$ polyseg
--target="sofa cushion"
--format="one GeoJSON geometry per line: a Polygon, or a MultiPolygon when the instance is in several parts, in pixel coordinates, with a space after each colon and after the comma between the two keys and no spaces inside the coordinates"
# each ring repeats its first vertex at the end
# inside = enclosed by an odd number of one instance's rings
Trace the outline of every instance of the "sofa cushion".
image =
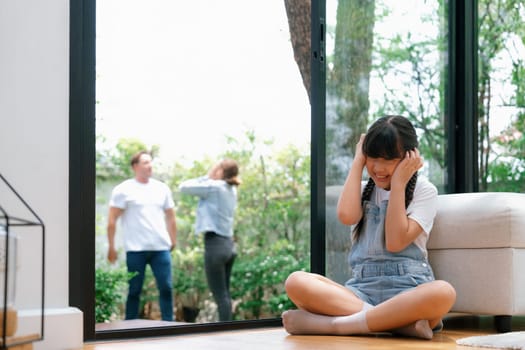
{"type": "Polygon", "coordinates": [[[436,249],[484,248],[501,248],[506,247],[525,248],[525,194],[502,192],[480,192],[476,193],[446,194],[438,196],[438,209],[427,247],[429,250],[436,249]]]}
{"type": "Polygon", "coordinates": [[[429,251],[429,260],[435,274],[436,279],[446,280],[454,286],[457,295],[455,303],[451,310],[453,312],[462,312],[476,314],[501,315],[525,315],[525,295],[523,291],[525,284],[525,275],[522,270],[525,265],[525,249],[508,248],[470,249],[438,249],[429,251]]]}

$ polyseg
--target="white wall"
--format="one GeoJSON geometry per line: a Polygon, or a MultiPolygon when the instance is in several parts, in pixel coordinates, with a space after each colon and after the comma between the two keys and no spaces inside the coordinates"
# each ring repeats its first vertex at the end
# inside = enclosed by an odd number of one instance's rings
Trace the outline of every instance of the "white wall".
{"type": "MultiPolygon", "coordinates": [[[[81,346],[82,322],[81,313],[75,309],[68,308],[68,160],[69,36],[69,0],[1,0],[0,8],[0,172],[26,200],[42,219],[46,227],[46,281],[45,296],[46,318],[44,341],[35,343],[35,349],[70,349],[81,346]],[[72,332],[74,339],[64,339],[72,332]]],[[[23,292],[24,286],[18,287],[23,292]]]]}

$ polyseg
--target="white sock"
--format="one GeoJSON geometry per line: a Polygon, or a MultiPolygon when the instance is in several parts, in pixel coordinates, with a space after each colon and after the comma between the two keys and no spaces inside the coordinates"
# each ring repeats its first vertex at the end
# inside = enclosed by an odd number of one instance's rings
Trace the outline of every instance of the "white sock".
{"type": "Polygon", "coordinates": [[[419,320],[405,327],[401,327],[394,330],[393,331],[394,334],[398,334],[406,336],[421,338],[430,340],[433,336],[433,332],[429,325],[428,320],[419,320]]]}
{"type": "Polygon", "coordinates": [[[363,306],[362,311],[366,311],[374,307],[374,306],[368,303],[364,302],[363,301],[363,306]]]}
{"type": "Polygon", "coordinates": [[[342,335],[359,334],[363,334],[370,333],[367,322],[366,317],[367,310],[363,309],[363,310],[357,313],[347,316],[338,316],[334,317],[334,327],[337,334],[342,335]]]}
{"type": "Polygon", "coordinates": [[[321,315],[311,313],[301,309],[296,310],[291,310],[285,311],[282,315],[282,319],[283,325],[287,332],[294,335],[317,334],[332,334],[332,317],[321,315]]]}
{"type": "Polygon", "coordinates": [[[323,334],[340,335],[363,334],[370,332],[366,319],[366,310],[347,316],[329,316],[314,314],[300,309],[298,310],[289,310],[283,313],[282,317],[284,328],[291,334],[323,334]]]}

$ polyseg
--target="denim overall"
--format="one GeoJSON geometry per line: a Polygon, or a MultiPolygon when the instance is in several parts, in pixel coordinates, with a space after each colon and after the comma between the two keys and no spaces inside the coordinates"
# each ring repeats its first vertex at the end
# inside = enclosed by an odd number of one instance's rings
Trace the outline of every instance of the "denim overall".
{"type": "Polygon", "coordinates": [[[387,205],[389,201],[385,200],[378,206],[366,200],[364,206],[365,220],[360,236],[353,244],[348,258],[352,272],[352,278],[344,284],[348,288],[362,300],[374,306],[402,292],[415,287],[420,284],[426,283],[434,280],[434,274],[423,252],[413,243],[400,252],[394,253],[386,251],[384,231],[387,205]]]}

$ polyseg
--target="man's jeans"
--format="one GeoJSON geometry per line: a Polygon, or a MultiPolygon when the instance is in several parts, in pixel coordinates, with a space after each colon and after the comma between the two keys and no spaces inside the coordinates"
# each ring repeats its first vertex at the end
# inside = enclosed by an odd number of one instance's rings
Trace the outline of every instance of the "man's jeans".
{"type": "Polygon", "coordinates": [[[163,251],[150,251],[128,252],[126,254],[128,272],[135,272],[139,273],[129,281],[129,287],[126,305],[126,319],[134,319],[138,318],[140,297],[143,284],[146,265],[149,264],[155,277],[158,290],[159,290],[159,302],[162,316],[162,320],[169,321],[173,321],[172,273],[171,275],[171,255],[169,250],[163,251]]]}

